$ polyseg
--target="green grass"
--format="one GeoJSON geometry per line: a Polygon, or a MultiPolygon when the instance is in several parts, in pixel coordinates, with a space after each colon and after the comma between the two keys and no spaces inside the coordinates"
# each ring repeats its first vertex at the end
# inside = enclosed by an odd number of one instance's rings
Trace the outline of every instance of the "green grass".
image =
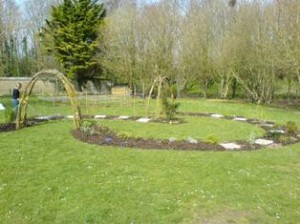
{"type": "Polygon", "coordinates": [[[157,123],[141,123],[134,121],[130,121],[102,120],[98,123],[108,127],[116,133],[143,138],[160,139],[167,139],[174,137],[178,140],[183,140],[191,137],[195,139],[206,141],[210,136],[216,137],[220,141],[244,140],[248,140],[254,136],[262,136],[265,134],[264,130],[255,126],[245,123],[227,120],[214,119],[205,117],[183,117],[185,123],[179,124],[157,123]]]}
{"type": "MultiPolygon", "coordinates": [[[[280,149],[265,149],[256,151],[232,152],[197,152],[130,149],[90,145],[74,139],[70,134],[72,121],[56,121],[8,133],[0,133],[0,223],[14,224],[19,223],[160,223],[297,223],[300,219],[300,180],[299,176],[300,166],[300,144],[291,145],[280,149]]],[[[180,111],[217,112],[230,115],[235,111],[237,115],[252,117],[261,116],[265,119],[283,123],[290,120],[298,122],[299,112],[261,106],[256,115],[257,106],[227,102],[201,101],[181,101],[180,111]]],[[[102,107],[98,110],[99,114],[112,114],[133,115],[133,108],[124,106],[102,107]]],[[[139,124],[122,121],[129,123],[129,127],[139,124]]],[[[134,111],[143,113],[142,107],[134,111]]],[[[68,110],[57,106],[56,110],[68,110]]],[[[229,120],[229,125],[238,123],[229,120]]],[[[197,118],[186,118],[193,122],[197,118]]],[[[207,124],[204,118],[200,123],[207,124]]],[[[137,125],[136,130],[143,130],[137,125]]],[[[150,128],[148,132],[156,132],[150,128]]]]}
{"type": "Polygon", "coordinates": [[[185,99],[178,110],[185,112],[202,112],[219,113],[230,116],[244,116],[248,118],[254,118],[256,119],[273,121],[279,124],[284,124],[290,120],[296,122],[299,127],[300,125],[300,121],[299,117],[300,115],[300,111],[286,108],[272,107],[264,105],[256,105],[242,102],[222,100],[205,100],[185,99]]]}

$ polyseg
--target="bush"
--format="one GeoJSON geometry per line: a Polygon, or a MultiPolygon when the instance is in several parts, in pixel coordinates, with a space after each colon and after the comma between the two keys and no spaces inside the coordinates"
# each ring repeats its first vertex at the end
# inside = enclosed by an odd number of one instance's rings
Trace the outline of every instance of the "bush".
{"type": "Polygon", "coordinates": [[[289,136],[280,136],[278,140],[279,140],[280,143],[284,144],[288,144],[291,140],[289,136]]]}
{"type": "Polygon", "coordinates": [[[16,112],[12,107],[6,107],[4,114],[5,114],[5,121],[6,123],[10,123],[14,122],[15,118],[16,112]]]}
{"type": "Polygon", "coordinates": [[[251,144],[254,144],[255,143],[255,139],[257,138],[256,134],[252,131],[249,136],[248,138],[248,142],[251,144]]]}
{"type": "Polygon", "coordinates": [[[218,140],[217,136],[213,135],[209,135],[206,139],[207,139],[207,142],[211,144],[215,144],[215,145],[219,143],[219,138],[218,140]]]}
{"type": "Polygon", "coordinates": [[[273,139],[277,139],[278,140],[282,135],[282,133],[278,132],[268,132],[267,137],[269,137],[273,139]]]}
{"type": "Polygon", "coordinates": [[[290,144],[294,143],[298,141],[298,139],[292,136],[282,136],[279,138],[279,142],[283,144],[284,145],[290,144]]]}
{"type": "Polygon", "coordinates": [[[286,130],[287,134],[293,135],[297,133],[298,132],[298,128],[296,124],[294,123],[296,122],[288,121],[286,125],[286,130]]]}
{"type": "Polygon", "coordinates": [[[133,138],[133,134],[130,132],[120,132],[122,133],[118,133],[117,136],[122,139],[127,140],[131,138],[133,138]]]}
{"type": "Polygon", "coordinates": [[[94,128],[94,127],[96,123],[95,121],[90,120],[87,120],[83,121],[81,126],[80,129],[83,134],[84,140],[86,140],[92,136],[92,135],[96,134],[96,132],[94,128]]]}
{"type": "Polygon", "coordinates": [[[165,114],[165,115],[168,120],[169,121],[173,120],[175,117],[175,115],[180,104],[175,102],[170,102],[166,97],[162,99],[162,104],[163,110],[165,114]]]}

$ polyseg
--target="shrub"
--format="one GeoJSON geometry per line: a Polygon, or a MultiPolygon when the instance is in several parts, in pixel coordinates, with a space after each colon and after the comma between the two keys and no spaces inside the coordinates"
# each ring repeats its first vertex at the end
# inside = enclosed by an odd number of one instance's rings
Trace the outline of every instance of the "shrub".
{"type": "Polygon", "coordinates": [[[292,135],[297,133],[298,132],[298,128],[296,124],[294,123],[296,122],[288,121],[286,125],[286,130],[287,134],[288,134],[292,135]]]}
{"type": "Polygon", "coordinates": [[[133,137],[133,134],[130,132],[120,132],[122,133],[118,133],[117,136],[122,139],[127,140],[133,137]]]}
{"type": "Polygon", "coordinates": [[[282,133],[278,132],[274,131],[276,132],[268,132],[267,137],[269,137],[273,139],[279,139],[282,135],[282,133]]]}
{"type": "Polygon", "coordinates": [[[280,136],[279,138],[279,142],[283,144],[288,144],[291,140],[289,136],[280,136]]]}
{"type": "Polygon", "coordinates": [[[86,140],[96,133],[95,128],[94,128],[96,123],[95,121],[89,120],[84,120],[81,125],[80,129],[83,134],[84,140],[86,140]]]}
{"type": "Polygon", "coordinates": [[[5,112],[5,122],[8,123],[12,123],[15,119],[16,111],[11,107],[6,107],[5,112]]]}
{"type": "Polygon", "coordinates": [[[207,139],[207,142],[211,144],[215,144],[215,145],[219,143],[219,140],[217,136],[213,135],[209,135],[206,139],[207,139]]]}
{"type": "Polygon", "coordinates": [[[165,96],[162,100],[163,112],[164,110],[165,115],[168,120],[169,121],[173,120],[175,117],[175,115],[180,104],[175,102],[170,102],[165,96]]]}
{"type": "Polygon", "coordinates": [[[254,144],[255,142],[256,137],[257,137],[255,133],[252,131],[249,136],[248,138],[248,142],[251,144],[254,144]]]}

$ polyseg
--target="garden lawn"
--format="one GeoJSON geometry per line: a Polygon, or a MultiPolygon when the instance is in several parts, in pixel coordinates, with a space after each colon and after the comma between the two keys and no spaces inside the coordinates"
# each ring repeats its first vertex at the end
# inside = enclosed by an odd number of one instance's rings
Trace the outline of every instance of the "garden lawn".
{"type": "MultiPolygon", "coordinates": [[[[255,151],[231,152],[215,152],[146,150],[90,145],[74,139],[70,134],[72,127],[72,121],[55,121],[14,132],[0,133],[0,223],[131,223],[295,223],[300,220],[300,143],[279,149],[266,149],[255,151]]],[[[279,109],[260,107],[266,119],[278,120],[283,123],[297,117],[298,111],[286,111],[279,109]]],[[[230,112],[232,106],[225,103],[211,102],[213,108],[225,114],[230,112]]],[[[251,115],[250,111],[256,109],[251,105],[239,105],[238,115],[251,115]]],[[[182,111],[199,111],[201,107],[193,101],[191,106],[182,101],[182,111]]],[[[198,101],[199,104],[209,104],[204,101],[198,101]]]]}
{"type": "Polygon", "coordinates": [[[183,123],[178,124],[158,123],[154,122],[142,123],[134,121],[118,120],[100,120],[98,123],[107,127],[114,131],[115,133],[119,133],[121,136],[156,139],[169,139],[174,138],[177,140],[186,140],[191,138],[208,142],[211,139],[215,139],[216,143],[227,141],[240,140],[249,140],[255,136],[263,136],[266,132],[257,126],[246,123],[229,120],[217,119],[206,117],[182,117],[183,123]]]}

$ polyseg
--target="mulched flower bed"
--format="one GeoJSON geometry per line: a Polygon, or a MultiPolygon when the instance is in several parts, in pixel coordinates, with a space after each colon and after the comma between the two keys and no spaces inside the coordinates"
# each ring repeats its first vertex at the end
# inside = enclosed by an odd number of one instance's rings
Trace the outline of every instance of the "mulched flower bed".
{"type": "Polygon", "coordinates": [[[108,145],[122,147],[136,148],[147,149],[182,150],[201,150],[220,151],[224,151],[223,147],[219,145],[206,143],[205,142],[191,143],[187,141],[176,141],[162,140],[146,139],[129,137],[127,138],[122,138],[118,136],[106,127],[97,126],[93,126],[95,134],[87,134],[80,130],[73,130],[72,135],[76,138],[82,141],[93,144],[102,145],[108,145]]]}
{"type": "Polygon", "coordinates": [[[0,132],[5,132],[12,131],[16,130],[16,126],[15,123],[0,123],[0,132]]]}
{"type": "MultiPolygon", "coordinates": [[[[220,145],[201,141],[197,141],[197,143],[192,143],[187,140],[175,140],[177,141],[167,140],[147,139],[130,137],[126,138],[119,137],[118,135],[110,130],[106,127],[94,125],[92,128],[94,133],[90,134],[81,130],[72,130],[73,137],[87,143],[99,145],[108,145],[112,146],[121,147],[147,149],[170,150],[187,150],[210,151],[225,151],[226,149],[220,145]]],[[[238,150],[254,150],[262,148],[262,146],[257,144],[250,144],[246,141],[236,141],[242,148],[238,150]]]]}
{"type": "MultiPolygon", "coordinates": [[[[0,123],[0,132],[4,132],[15,131],[16,129],[16,123],[14,122],[10,123],[0,123]]],[[[26,121],[25,127],[29,127],[44,123],[50,120],[48,119],[41,119],[31,118],[26,121]]],[[[51,120],[61,119],[61,117],[57,118],[51,120]]]]}
{"type": "MultiPolygon", "coordinates": [[[[90,134],[81,130],[73,130],[72,135],[76,138],[80,140],[91,144],[104,145],[108,145],[120,147],[136,148],[145,149],[149,149],[182,150],[189,150],[212,151],[225,151],[226,149],[222,146],[218,144],[214,144],[198,140],[197,143],[192,143],[187,140],[174,141],[170,140],[166,140],[144,139],[131,137],[125,138],[120,137],[115,133],[105,127],[97,126],[96,125],[92,127],[94,133],[90,134]]],[[[271,140],[275,143],[266,146],[257,144],[244,140],[233,141],[240,146],[240,149],[234,149],[234,151],[249,150],[255,150],[260,149],[266,147],[272,148],[276,148],[280,147],[284,145],[292,144],[300,142],[300,138],[299,134],[292,135],[292,136],[284,134],[281,135],[286,137],[287,141],[283,142],[280,142],[277,134],[270,134],[270,132],[273,128],[274,123],[269,121],[262,121],[251,119],[247,119],[246,121],[242,121],[253,125],[257,125],[266,131],[266,135],[260,138],[271,140]]],[[[204,116],[209,117],[213,114],[209,113],[177,113],[184,116],[204,116]]],[[[237,117],[229,116],[224,116],[222,119],[232,120],[237,117]]],[[[179,119],[175,121],[175,124],[179,124],[184,123],[184,119],[179,119]]],[[[169,123],[164,120],[153,120],[150,122],[169,123]]],[[[109,116],[104,119],[117,119],[118,116],[109,116]]],[[[139,117],[131,117],[127,120],[137,120],[139,117]]],[[[277,127],[283,129],[286,127],[277,127]]]]}

